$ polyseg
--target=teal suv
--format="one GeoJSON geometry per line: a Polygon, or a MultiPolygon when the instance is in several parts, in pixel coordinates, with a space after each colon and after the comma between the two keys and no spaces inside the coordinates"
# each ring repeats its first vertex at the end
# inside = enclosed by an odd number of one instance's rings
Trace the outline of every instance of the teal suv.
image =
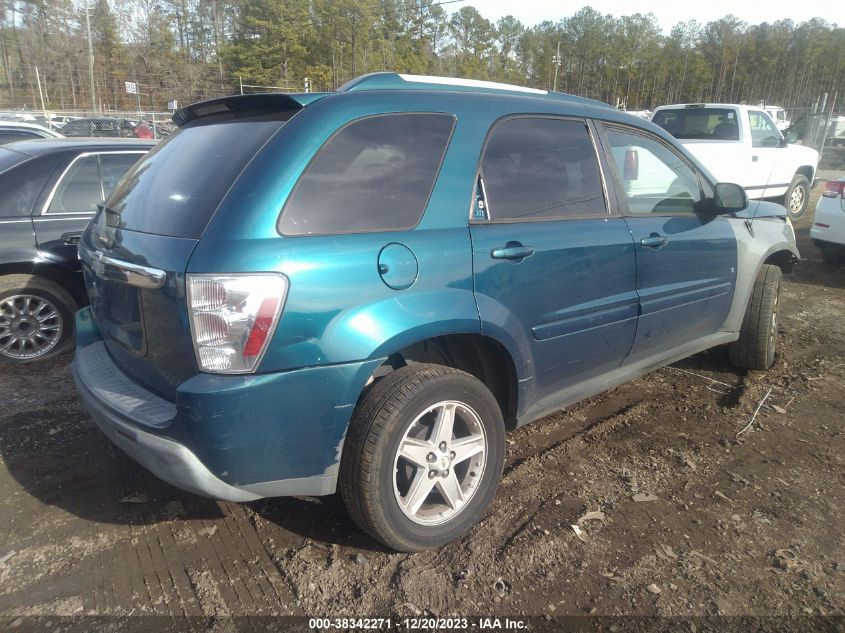
{"type": "Polygon", "coordinates": [[[358,78],[334,93],[272,94],[225,97],[188,106],[173,116],[180,130],[151,151],[127,173],[84,233],[79,248],[91,306],[77,313],[76,384],[95,422],[114,443],[163,480],[195,493],[236,502],[271,496],[341,494],[360,528],[393,549],[410,551],[439,546],[453,540],[480,519],[494,495],[503,467],[506,431],[703,349],[730,343],[730,356],[738,366],[765,369],[775,361],[780,274],[797,256],[794,233],[782,206],[749,200],[738,185],[718,184],[678,143],[658,127],[595,101],[520,87],[443,78],[382,73],[358,78]]]}

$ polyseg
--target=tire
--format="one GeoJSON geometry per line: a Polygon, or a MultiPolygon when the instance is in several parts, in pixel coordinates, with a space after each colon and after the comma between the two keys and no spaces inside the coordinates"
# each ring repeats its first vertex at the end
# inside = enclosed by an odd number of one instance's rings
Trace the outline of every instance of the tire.
{"type": "Polygon", "coordinates": [[[72,345],[74,337],[74,316],[77,306],[69,292],[51,280],[37,276],[21,274],[0,277],[0,364],[23,364],[51,357],[61,353],[72,345]]]}
{"type": "Polygon", "coordinates": [[[769,369],[773,365],[777,349],[777,336],[779,301],[782,277],[781,269],[777,266],[764,264],[758,274],[742,323],[739,339],[729,346],[729,355],[731,363],[738,367],[757,370],[769,369]]]}
{"type": "Polygon", "coordinates": [[[375,384],[361,399],[348,429],[340,467],[340,486],[345,505],[358,527],[393,550],[411,552],[440,547],[456,539],[479,521],[495,494],[502,472],[505,448],[505,430],[501,411],[495,398],[483,383],[465,372],[439,365],[416,364],[396,370],[375,384]],[[453,406],[454,431],[445,450],[435,437],[439,415],[453,406]],[[416,496],[426,502],[415,511],[412,506],[412,486],[427,486],[432,492],[416,496]],[[465,499],[448,506],[444,490],[453,490],[452,498],[459,499],[453,492],[457,483],[465,499]],[[414,448],[416,463],[398,455],[400,445],[414,448]],[[477,450],[479,440],[484,443],[484,452],[460,459],[472,444],[477,450]],[[426,440],[434,440],[433,445],[421,446],[426,440]]]}
{"type": "Polygon", "coordinates": [[[807,210],[809,202],[810,192],[810,184],[807,178],[797,173],[793,178],[789,187],[783,199],[783,204],[786,208],[791,219],[795,221],[803,217],[807,210]]]}

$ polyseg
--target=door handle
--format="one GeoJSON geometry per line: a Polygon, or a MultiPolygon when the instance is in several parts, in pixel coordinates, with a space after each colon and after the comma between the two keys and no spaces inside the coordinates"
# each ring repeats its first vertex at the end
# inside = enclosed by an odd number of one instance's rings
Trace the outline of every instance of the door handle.
{"type": "Polygon", "coordinates": [[[641,239],[640,243],[644,247],[657,250],[661,248],[667,244],[669,240],[665,237],[657,234],[653,234],[648,237],[641,239]]]}
{"type": "Polygon", "coordinates": [[[504,247],[491,250],[491,257],[496,259],[521,260],[534,254],[534,249],[531,247],[525,246],[517,242],[510,242],[504,247]]]}
{"type": "Polygon", "coordinates": [[[754,162],[758,162],[759,158],[760,157],[756,155],[752,155],[751,159],[753,163],[754,162]]]}
{"type": "Polygon", "coordinates": [[[64,244],[69,246],[78,245],[80,241],[81,237],[81,232],[68,232],[61,235],[61,239],[64,244]]]}

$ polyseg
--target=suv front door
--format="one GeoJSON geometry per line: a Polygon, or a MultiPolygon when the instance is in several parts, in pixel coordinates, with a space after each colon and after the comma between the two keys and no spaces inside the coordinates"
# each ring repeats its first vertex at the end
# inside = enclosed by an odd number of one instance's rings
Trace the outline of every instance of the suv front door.
{"type": "Polygon", "coordinates": [[[726,319],[731,306],[735,283],[737,258],[735,237],[727,218],[697,212],[703,195],[699,173],[667,143],[655,136],[632,128],[608,124],[604,129],[605,142],[608,148],[626,221],[633,237],[636,250],[637,291],[640,297],[640,313],[635,340],[626,364],[670,353],[688,343],[717,332],[726,319]]]}
{"type": "Polygon", "coordinates": [[[470,227],[472,242],[475,289],[483,332],[520,330],[533,363],[534,375],[526,388],[534,413],[558,403],[560,391],[618,367],[629,350],[636,330],[637,304],[634,246],[625,221],[609,210],[602,175],[589,126],[584,120],[545,116],[519,116],[501,120],[492,127],[483,151],[470,227]]]}

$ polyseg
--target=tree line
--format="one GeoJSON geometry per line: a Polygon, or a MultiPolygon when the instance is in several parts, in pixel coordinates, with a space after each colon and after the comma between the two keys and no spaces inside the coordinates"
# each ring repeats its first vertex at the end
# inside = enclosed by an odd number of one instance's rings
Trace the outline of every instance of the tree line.
{"type": "Polygon", "coordinates": [[[307,83],[312,91],[333,90],[356,75],[382,70],[483,79],[575,93],[631,109],[651,108],[664,103],[714,101],[776,103],[788,108],[806,108],[823,92],[845,99],[845,29],[817,18],[798,23],[786,19],[751,26],[731,15],[705,24],[692,21],[678,23],[665,35],[652,14],[613,16],[586,7],[569,16],[556,16],[531,27],[508,15],[492,23],[472,6],[449,0],[94,0],[88,6],[73,0],[0,0],[0,107],[40,108],[41,98],[49,110],[91,109],[91,73],[97,109],[163,110],[173,98],[181,104],[225,94],[271,90],[303,91],[307,83]],[[125,81],[137,82],[139,95],[126,94],[125,81]],[[94,69],[89,67],[89,28],[94,69]]]}

